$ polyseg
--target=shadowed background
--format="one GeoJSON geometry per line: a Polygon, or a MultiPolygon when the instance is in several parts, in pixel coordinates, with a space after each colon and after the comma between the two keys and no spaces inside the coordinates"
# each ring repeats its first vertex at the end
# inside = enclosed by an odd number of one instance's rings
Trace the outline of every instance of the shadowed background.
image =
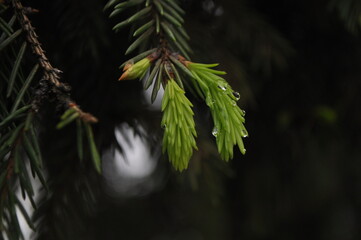
{"type": "Polygon", "coordinates": [[[195,152],[188,170],[180,174],[173,170],[165,157],[160,154],[162,130],[160,126],[161,113],[159,107],[149,105],[149,95],[144,94],[141,82],[135,81],[116,82],[122,72],[117,67],[128,58],[123,55],[130,42],[128,28],[116,34],[110,30],[119,19],[108,19],[102,8],[107,1],[35,0],[23,3],[40,10],[31,19],[53,65],[63,71],[63,80],[71,84],[73,97],[82,108],[98,117],[100,121],[94,127],[95,135],[103,156],[104,175],[98,177],[91,164],[82,164],[77,158],[74,127],[70,126],[60,131],[54,129],[58,116],[55,107],[49,104],[41,140],[52,192],[43,198],[44,202],[35,213],[39,220],[39,239],[44,239],[211,240],[234,240],[238,239],[269,240],[317,239],[338,240],[361,239],[361,163],[360,138],[361,42],[357,20],[361,13],[360,3],[352,0],[338,1],[226,0],[180,1],[186,12],[185,27],[190,34],[194,60],[207,63],[220,62],[219,69],[227,71],[226,79],[242,95],[239,104],[246,112],[246,126],[250,135],[244,142],[248,152],[244,157],[237,151],[233,160],[224,164],[217,154],[210,115],[205,104],[189,95],[194,105],[199,151],[195,152]]]}

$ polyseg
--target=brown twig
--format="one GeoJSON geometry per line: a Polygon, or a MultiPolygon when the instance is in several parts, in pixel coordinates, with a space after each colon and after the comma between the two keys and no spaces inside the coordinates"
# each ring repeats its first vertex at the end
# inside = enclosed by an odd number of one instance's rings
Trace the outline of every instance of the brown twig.
{"type": "Polygon", "coordinates": [[[26,14],[30,12],[35,12],[34,10],[30,11],[28,7],[23,7],[20,1],[16,0],[11,0],[11,3],[16,13],[18,21],[19,21],[23,30],[25,31],[27,40],[30,44],[32,48],[33,52],[38,58],[40,66],[44,69],[44,78],[52,83],[57,87],[65,89],[69,88],[59,81],[60,77],[59,75],[61,72],[60,70],[53,67],[50,63],[48,59],[45,54],[45,52],[42,48],[37,35],[29,19],[26,14]]]}
{"type": "Polygon", "coordinates": [[[87,113],[81,110],[78,105],[75,104],[77,103],[71,102],[68,104],[69,108],[72,108],[76,110],[79,114],[79,118],[84,122],[90,123],[94,123],[98,122],[98,119],[91,114],[89,113],[87,113]]]}
{"type": "Polygon", "coordinates": [[[92,115],[88,113],[83,112],[74,102],[69,96],[70,86],[59,81],[61,71],[58,69],[53,67],[47,57],[38,39],[38,36],[35,31],[35,30],[26,14],[39,12],[38,10],[23,6],[19,0],[9,0],[16,13],[17,18],[22,28],[26,35],[26,38],[29,43],[30,44],[34,54],[38,57],[39,64],[43,70],[43,75],[42,79],[39,84],[39,89],[37,90],[35,98],[33,102],[33,111],[37,112],[39,107],[44,99],[47,98],[51,91],[56,94],[57,99],[67,107],[76,106],[76,110],[81,114],[83,121],[91,123],[97,122],[97,119],[92,115]],[[49,86],[50,82],[53,86],[49,86]]]}

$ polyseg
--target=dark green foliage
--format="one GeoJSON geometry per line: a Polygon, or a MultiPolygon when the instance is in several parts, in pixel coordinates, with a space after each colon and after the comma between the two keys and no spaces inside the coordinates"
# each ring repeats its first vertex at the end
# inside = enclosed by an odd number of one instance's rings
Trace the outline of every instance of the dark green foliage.
{"type": "MultiPolygon", "coordinates": [[[[0,3],[2,10],[0,17],[0,126],[0,168],[1,172],[0,179],[0,228],[7,239],[24,239],[19,221],[19,214],[15,212],[18,209],[31,229],[35,231],[34,223],[23,204],[25,199],[29,199],[34,209],[36,207],[34,183],[36,178],[41,182],[42,188],[47,189],[47,181],[44,175],[44,168],[39,140],[38,112],[45,98],[49,95],[55,94],[59,104],[69,103],[72,107],[66,111],[57,127],[62,128],[76,118],[81,119],[87,132],[86,136],[89,141],[89,147],[96,170],[100,173],[100,158],[95,145],[90,123],[96,122],[95,118],[89,114],[84,112],[74,104],[70,104],[70,99],[63,93],[64,89],[56,79],[57,70],[53,69],[43,53],[34,33],[30,22],[26,21],[25,11],[19,1],[11,1],[11,8],[0,3]],[[54,84],[53,90],[46,89],[45,79],[54,84]],[[39,64],[33,55],[34,51],[39,56],[39,64]],[[17,196],[17,191],[21,191],[22,201],[17,196]],[[42,77],[39,71],[39,67],[45,73],[42,77]]],[[[78,140],[79,148],[83,145],[78,140]]]]}
{"type": "Polygon", "coordinates": [[[8,239],[22,239],[22,234],[20,228],[17,214],[15,212],[15,208],[19,208],[21,213],[30,227],[34,229],[33,223],[22,203],[16,195],[18,187],[22,193],[22,197],[29,199],[34,205],[34,188],[32,184],[32,178],[36,177],[42,180],[42,184],[46,184],[42,171],[42,159],[36,134],[34,119],[32,118],[31,99],[32,94],[30,90],[38,69],[38,65],[36,64],[29,68],[24,66],[32,65],[28,58],[29,52],[25,39],[20,36],[21,30],[14,30],[14,18],[9,19],[2,17],[7,15],[8,11],[4,11],[0,18],[1,25],[0,56],[0,81],[1,85],[0,90],[0,155],[1,183],[0,181],[0,208],[1,229],[3,229],[8,239]],[[27,169],[27,165],[30,165],[32,176],[30,176],[27,169]]]}

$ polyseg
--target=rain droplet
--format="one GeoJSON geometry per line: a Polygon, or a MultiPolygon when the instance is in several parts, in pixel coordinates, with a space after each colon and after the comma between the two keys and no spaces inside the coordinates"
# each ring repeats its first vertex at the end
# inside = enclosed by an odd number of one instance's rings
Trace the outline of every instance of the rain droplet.
{"type": "Polygon", "coordinates": [[[240,94],[237,92],[233,92],[233,94],[237,101],[240,99],[240,94]]]}
{"type": "Polygon", "coordinates": [[[164,129],[168,126],[166,124],[162,124],[161,127],[163,129],[164,129]]]}
{"type": "Polygon", "coordinates": [[[244,110],[242,110],[243,117],[244,116],[246,115],[246,111],[244,110]]]}
{"type": "Polygon", "coordinates": [[[219,88],[224,91],[226,91],[226,87],[219,85],[218,84],[218,88],[219,88]]]}
{"type": "Polygon", "coordinates": [[[244,148],[243,150],[243,154],[245,154],[246,153],[246,149],[244,148]]]}
{"type": "Polygon", "coordinates": [[[242,130],[241,133],[242,131],[242,137],[245,137],[243,138],[248,137],[248,134],[246,130],[242,130]]]}
{"type": "Polygon", "coordinates": [[[232,101],[232,105],[234,106],[238,106],[237,105],[235,101],[232,101]]]}
{"type": "Polygon", "coordinates": [[[212,135],[216,137],[218,136],[218,129],[215,127],[212,131],[212,135]]]}

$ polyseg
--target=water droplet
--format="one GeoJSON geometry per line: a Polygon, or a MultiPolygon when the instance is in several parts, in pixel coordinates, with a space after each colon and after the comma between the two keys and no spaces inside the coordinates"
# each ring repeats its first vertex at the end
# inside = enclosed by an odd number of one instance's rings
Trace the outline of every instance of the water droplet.
{"type": "Polygon", "coordinates": [[[246,153],[246,149],[244,148],[243,150],[243,154],[245,154],[246,153]]]}
{"type": "Polygon", "coordinates": [[[233,94],[237,101],[240,99],[240,94],[237,92],[233,92],[233,94]]]}
{"type": "Polygon", "coordinates": [[[232,105],[234,106],[238,106],[237,105],[235,101],[232,101],[232,105]]]}
{"type": "Polygon", "coordinates": [[[166,124],[162,124],[161,127],[163,129],[164,129],[168,126],[166,124]]]}
{"type": "Polygon", "coordinates": [[[212,131],[212,135],[216,137],[218,136],[218,129],[215,127],[212,131]]]}
{"type": "Polygon", "coordinates": [[[248,137],[248,132],[246,130],[242,130],[241,133],[242,133],[242,137],[245,137],[243,138],[248,137]]]}
{"type": "Polygon", "coordinates": [[[244,116],[246,115],[246,111],[244,110],[242,110],[243,117],[244,116]]]}
{"type": "Polygon", "coordinates": [[[218,89],[219,88],[224,91],[226,91],[226,87],[224,86],[218,85],[218,89]]]}

